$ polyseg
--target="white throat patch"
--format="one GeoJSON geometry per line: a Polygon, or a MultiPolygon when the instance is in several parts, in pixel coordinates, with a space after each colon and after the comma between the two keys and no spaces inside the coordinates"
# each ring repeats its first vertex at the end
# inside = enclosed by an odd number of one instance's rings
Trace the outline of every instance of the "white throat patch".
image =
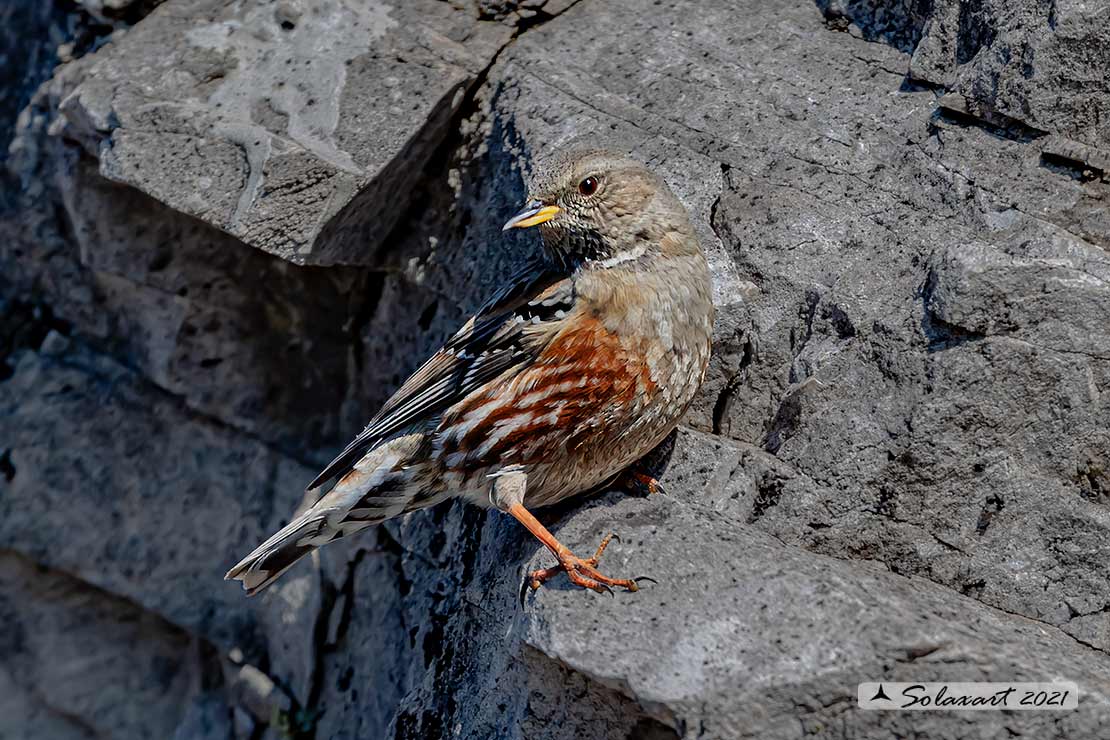
{"type": "Polygon", "coordinates": [[[619,264],[637,259],[643,256],[646,251],[646,245],[640,244],[632,249],[623,251],[597,263],[600,267],[609,268],[619,264]]]}

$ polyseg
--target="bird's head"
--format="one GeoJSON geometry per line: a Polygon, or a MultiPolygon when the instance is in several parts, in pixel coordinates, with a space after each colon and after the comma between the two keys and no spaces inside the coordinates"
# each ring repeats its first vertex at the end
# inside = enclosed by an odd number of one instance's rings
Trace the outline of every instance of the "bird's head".
{"type": "Polygon", "coordinates": [[[698,244],[685,209],[663,180],[640,163],[626,156],[601,149],[579,149],[561,153],[539,167],[532,179],[527,205],[504,225],[503,230],[539,226],[546,253],[552,260],[570,268],[588,265],[607,267],[660,253],[680,253],[697,251],[698,244]]]}

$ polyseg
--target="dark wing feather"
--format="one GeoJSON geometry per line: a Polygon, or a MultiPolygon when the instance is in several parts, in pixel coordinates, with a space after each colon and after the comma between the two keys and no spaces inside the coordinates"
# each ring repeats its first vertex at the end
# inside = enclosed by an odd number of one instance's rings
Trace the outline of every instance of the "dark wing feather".
{"type": "Polygon", "coordinates": [[[561,318],[574,304],[573,282],[563,274],[532,265],[519,273],[399,388],[367,426],[307,487],[311,490],[346,472],[369,450],[391,435],[445,410],[478,388],[514,367],[519,369],[543,349],[543,332],[528,331],[538,323],[561,318]]]}

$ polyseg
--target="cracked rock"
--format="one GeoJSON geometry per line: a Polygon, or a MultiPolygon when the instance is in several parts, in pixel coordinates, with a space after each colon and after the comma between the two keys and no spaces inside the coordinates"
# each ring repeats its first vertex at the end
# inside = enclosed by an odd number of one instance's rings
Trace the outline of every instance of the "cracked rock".
{"type": "Polygon", "coordinates": [[[22,352],[0,402],[9,457],[15,471],[1,500],[0,545],[132,601],[226,650],[239,645],[256,656],[268,640],[283,642],[279,662],[296,664],[305,636],[293,637],[282,631],[296,628],[299,610],[312,608],[312,584],[295,577],[269,598],[282,613],[273,615],[262,601],[244,603],[233,589],[211,588],[237,559],[243,541],[259,540],[289,514],[301,497],[295,481],[305,479],[305,467],[250,438],[192,416],[176,402],[110,359],[55,336],[44,344],[44,354],[22,352]],[[270,619],[270,635],[264,634],[258,623],[270,619]]]}
{"type": "Polygon", "coordinates": [[[471,85],[511,33],[508,27],[471,18],[467,12],[430,0],[412,3],[307,2],[252,2],[229,5],[211,0],[187,0],[163,4],[123,37],[97,52],[78,86],[62,101],[59,131],[98,158],[102,176],[137,188],[175,209],[198,218],[258,248],[300,264],[367,264],[408,204],[408,196],[471,85]]]}

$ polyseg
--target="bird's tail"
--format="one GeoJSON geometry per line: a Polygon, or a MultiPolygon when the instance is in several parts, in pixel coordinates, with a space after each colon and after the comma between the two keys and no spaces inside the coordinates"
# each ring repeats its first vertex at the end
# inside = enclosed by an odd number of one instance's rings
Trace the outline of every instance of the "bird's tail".
{"type": "Polygon", "coordinates": [[[295,518],[227,572],[225,579],[241,581],[249,595],[254,595],[268,586],[305,555],[332,541],[411,510],[433,504],[443,497],[428,494],[420,475],[423,468],[417,463],[425,440],[424,435],[412,434],[389,441],[368,452],[354,469],[342,477],[336,485],[312,507],[295,518]]]}
{"type": "Polygon", "coordinates": [[[252,596],[268,586],[305,555],[341,535],[342,529],[329,525],[327,513],[314,507],[295,519],[268,539],[225,574],[227,580],[240,580],[248,594],[252,596]]]}

